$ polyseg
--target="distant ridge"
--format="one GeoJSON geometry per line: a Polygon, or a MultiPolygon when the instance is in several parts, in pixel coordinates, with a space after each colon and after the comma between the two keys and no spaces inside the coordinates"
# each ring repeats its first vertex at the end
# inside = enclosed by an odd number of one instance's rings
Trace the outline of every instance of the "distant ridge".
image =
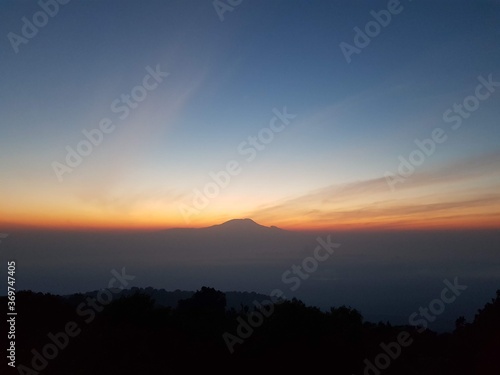
{"type": "Polygon", "coordinates": [[[142,253],[147,254],[161,263],[183,260],[191,262],[196,259],[201,264],[236,262],[245,262],[257,260],[266,261],[279,258],[288,258],[310,246],[315,241],[307,234],[286,230],[273,226],[269,227],[261,225],[249,218],[231,219],[218,225],[198,228],[174,228],[154,233],[145,234],[141,241],[142,253]]]}
{"type": "Polygon", "coordinates": [[[243,218],[241,219],[232,219],[227,221],[223,223],[204,228],[205,229],[216,229],[232,231],[236,232],[243,231],[249,232],[250,231],[260,231],[264,230],[267,231],[271,230],[275,230],[284,231],[276,226],[267,227],[260,224],[249,218],[243,218]]]}
{"type": "Polygon", "coordinates": [[[260,224],[249,218],[239,218],[235,219],[231,219],[222,223],[209,226],[205,227],[194,228],[190,227],[178,227],[166,229],[167,231],[176,230],[200,230],[225,229],[236,232],[240,231],[257,230],[269,230],[287,232],[289,232],[283,229],[273,225],[269,227],[260,224]]]}
{"type": "MultiPolygon", "coordinates": [[[[165,307],[176,308],[179,300],[190,298],[194,295],[195,291],[176,290],[172,291],[167,291],[164,289],[158,289],[150,287],[145,288],[133,287],[132,288],[121,290],[116,296],[117,298],[124,297],[129,297],[137,293],[145,294],[151,297],[155,302],[155,306],[160,307],[165,307]]],[[[227,309],[241,310],[245,306],[251,308],[254,306],[252,301],[262,301],[271,299],[268,295],[252,292],[227,291],[223,293],[226,295],[227,309]]],[[[74,304],[75,306],[80,304],[84,297],[97,297],[99,290],[82,293],[77,293],[61,296],[74,304]]]]}

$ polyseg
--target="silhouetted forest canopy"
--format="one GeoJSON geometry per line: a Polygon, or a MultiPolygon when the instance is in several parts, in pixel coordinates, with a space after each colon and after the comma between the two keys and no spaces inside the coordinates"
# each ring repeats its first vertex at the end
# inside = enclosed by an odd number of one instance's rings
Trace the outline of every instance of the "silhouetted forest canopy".
{"type": "MultiPolygon", "coordinates": [[[[110,301],[96,292],[61,296],[23,291],[17,294],[18,311],[22,317],[17,324],[17,365],[26,366],[12,371],[23,374],[124,374],[183,373],[211,369],[219,373],[267,373],[273,371],[322,371],[327,368],[331,374],[499,374],[500,324],[500,289],[493,300],[478,311],[472,322],[466,322],[463,317],[457,317],[455,331],[441,334],[411,326],[394,326],[386,322],[366,322],[359,311],[347,306],[334,307],[325,312],[295,299],[278,301],[273,305],[262,302],[269,297],[254,293],[222,292],[205,286],[197,292],[175,291],[136,288],[120,291],[110,301]],[[59,345],[54,359],[47,359],[44,354],[55,355],[45,348],[50,342],[59,345]],[[387,353],[390,362],[385,369],[376,368],[375,364],[386,366],[380,353],[387,353]],[[398,338],[403,337],[409,345],[397,347],[398,338]],[[261,312],[251,315],[259,309],[253,301],[259,301],[261,312]],[[33,358],[37,367],[41,370],[33,369],[33,358]],[[233,353],[229,350],[228,341],[233,347],[233,353]],[[69,322],[75,323],[67,332],[69,322]]],[[[1,303],[6,304],[6,297],[1,297],[1,303]]]]}

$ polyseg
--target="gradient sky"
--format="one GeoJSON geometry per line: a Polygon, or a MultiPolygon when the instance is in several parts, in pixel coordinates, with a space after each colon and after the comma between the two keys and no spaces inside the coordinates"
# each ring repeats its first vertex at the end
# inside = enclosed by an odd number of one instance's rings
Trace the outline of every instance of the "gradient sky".
{"type": "Polygon", "coordinates": [[[455,130],[443,118],[444,112],[474,93],[480,76],[500,82],[500,1],[401,1],[402,11],[348,63],[339,46],[342,42],[353,44],[355,26],[363,29],[373,18],[369,11],[387,9],[387,1],[244,1],[220,19],[211,1],[70,1],[15,53],[7,34],[21,34],[23,16],[30,20],[41,7],[34,1],[1,1],[0,6],[0,64],[1,84],[0,117],[0,225],[5,228],[23,226],[82,227],[168,227],[212,225],[236,217],[250,217],[262,224],[291,228],[500,228],[500,86],[455,130]],[[102,118],[111,118],[115,127],[74,170],[59,181],[52,167],[53,161],[64,163],[67,145],[74,149],[84,138],[82,131],[97,128],[102,118]],[[399,155],[407,159],[416,146],[415,139],[429,138],[436,128],[443,128],[447,138],[409,177],[392,191],[383,175],[398,172],[399,155]],[[111,104],[142,82],[149,66],[170,73],[124,120],[110,110],[111,104]],[[222,170],[230,160],[238,161],[241,172],[204,207],[186,218],[179,209],[193,206],[194,189],[202,190],[211,180],[209,173],[222,170]],[[256,136],[284,107],[295,116],[251,161],[237,149],[250,136],[256,136]]]}

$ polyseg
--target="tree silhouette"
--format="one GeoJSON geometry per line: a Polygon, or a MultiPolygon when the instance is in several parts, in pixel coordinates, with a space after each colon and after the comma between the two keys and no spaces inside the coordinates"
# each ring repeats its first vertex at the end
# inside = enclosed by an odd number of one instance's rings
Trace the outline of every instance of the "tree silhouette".
{"type": "MultiPolygon", "coordinates": [[[[365,369],[364,359],[374,359],[381,351],[381,343],[390,343],[402,332],[409,332],[414,341],[381,374],[385,375],[414,374],[430,374],[479,375],[500,374],[500,365],[497,359],[500,346],[500,293],[477,312],[472,323],[467,323],[463,317],[458,317],[454,333],[437,334],[428,330],[419,334],[414,327],[363,322],[363,317],[357,310],[347,306],[333,307],[327,312],[306,305],[297,299],[287,300],[273,306],[273,311],[264,318],[261,324],[249,326],[252,330],[231,356],[221,336],[226,330],[236,334],[239,322],[248,320],[249,314],[256,313],[254,309],[227,310],[225,294],[213,288],[203,287],[189,298],[180,299],[175,309],[158,306],[151,296],[159,291],[149,289],[125,291],[102,310],[91,324],[86,324],[74,307],[89,297],[85,293],[65,297],[29,292],[18,292],[16,302],[23,313],[22,324],[16,325],[17,363],[30,364],[33,356],[32,347],[41,353],[44,346],[51,343],[48,334],[61,332],[66,322],[75,321],[83,331],[43,370],[47,374],[104,374],[115,373],[128,374],[164,372],[166,368],[175,373],[204,368],[243,368],[248,372],[267,368],[282,371],[300,371],[302,364],[305,371],[316,372],[327,366],[336,374],[363,374],[365,369]]],[[[6,319],[0,325],[3,331],[7,331],[6,319]]],[[[0,304],[6,304],[8,297],[0,297],[0,304]]],[[[0,346],[2,350],[6,349],[4,341],[0,346]]]]}

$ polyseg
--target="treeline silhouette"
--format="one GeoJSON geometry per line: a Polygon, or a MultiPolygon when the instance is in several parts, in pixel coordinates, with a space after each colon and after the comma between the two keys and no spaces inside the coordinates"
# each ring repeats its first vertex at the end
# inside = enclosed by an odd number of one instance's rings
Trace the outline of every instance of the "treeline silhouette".
{"type": "MultiPolygon", "coordinates": [[[[326,368],[330,374],[438,374],[473,375],[500,374],[500,289],[493,300],[478,311],[473,321],[469,323],[462,317],[457,318],[454,332],[441,334],[426,330],[419,333],[415,327],[365,322],[357,310],[344,306],[332,308],[327,312],[308,306],[296,299],[281,301],[273,306],[271,314],[246,338],[234,345],[234,353],[231,354],[223,338],[225,331],[237,337],[238,327],[256,307],[248,305],[228,308],[225,294],[212,288],[204,287],[189,297],[179,300],[175,307],[159,305],[151,295],[153,290],[136,289],[119,293],[105,306],[95,304],[94,313],[90,314],[89,294],[77,294],[65,297],[28,291],[17,292],[16,301],[18,316],[16,330],[16,366],[21,364],[34,371],[13,369],[3,364],[0,373],[43,374],[175,374],[212,369],[219,373],[265,373],[291,371],[324,372],[326,368]],[[376,357],[382,352],[381,343],[394,343],[401,332],[407,332],[413,340],[409,346],[402,349],[386,368],[367,367],[367,361],[373,364],[376,357]],[[58,338],[60,347],[54,359],[46,359],[45,367],[39,371],[33,368],[32,363],[35,351],[39,354],[37,365],[43,365],[44,348],[52,342],[49,333],[58,338]],[[80,331],[65,341],[64,334],[68,322],[74,322],[80,331]]],[[[7,332],[6,319],[2,319],[2,332],[7,332]]],[[[2,296],[0,304],[7,307],[7,298],[2,296]]]]}

